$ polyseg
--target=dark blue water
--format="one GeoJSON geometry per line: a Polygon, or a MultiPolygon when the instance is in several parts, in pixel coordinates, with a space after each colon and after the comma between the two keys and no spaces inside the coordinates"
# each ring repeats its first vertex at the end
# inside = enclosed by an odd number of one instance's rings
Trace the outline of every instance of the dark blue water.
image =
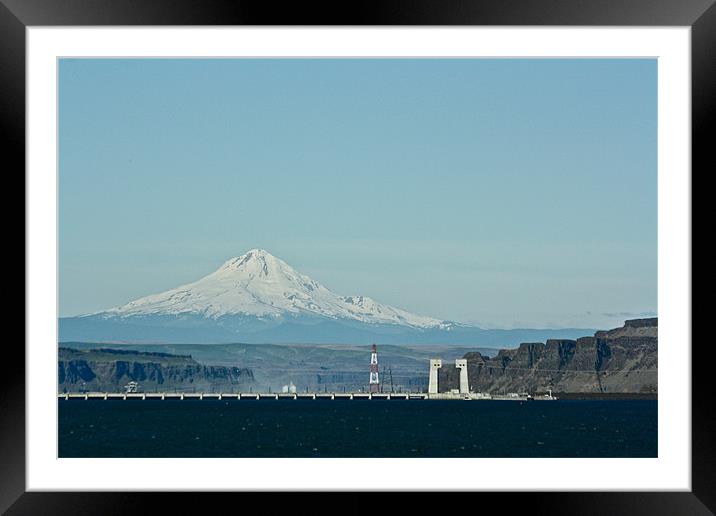
{"type": "Polygon", "coordinates": [[[569,401],[474,401],[372,400],[182,400],[59,400],[59,457],[657,457],[657,400],[569,401]]]}

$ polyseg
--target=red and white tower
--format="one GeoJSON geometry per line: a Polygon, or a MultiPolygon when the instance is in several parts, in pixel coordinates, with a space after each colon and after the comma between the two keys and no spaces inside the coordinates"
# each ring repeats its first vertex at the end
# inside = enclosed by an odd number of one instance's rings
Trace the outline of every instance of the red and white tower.
{"type": "Polygon", "coordinates": [[[376,346],[377,345],[373,344],[371,350],[370,374],[369,389],[369,393],[379,393],[379,378],[377,352],[376,346]]]}

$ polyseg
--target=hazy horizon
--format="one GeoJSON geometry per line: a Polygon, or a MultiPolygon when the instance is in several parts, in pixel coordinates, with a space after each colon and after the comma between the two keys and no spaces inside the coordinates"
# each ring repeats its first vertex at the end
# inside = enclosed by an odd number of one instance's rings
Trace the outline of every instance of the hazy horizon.
{"type": "Polygon", "coordinates": [[[228,259],[261,247],[340,295],[361,295],[420,314],[492,328],[600,328],[620,326],[625,319],[654,316],[657,311],[657,264],[656,59],[170,59],[61,59],[59,66],[59,310],[62,317],[99,311],[201,279],[228,259]]]}

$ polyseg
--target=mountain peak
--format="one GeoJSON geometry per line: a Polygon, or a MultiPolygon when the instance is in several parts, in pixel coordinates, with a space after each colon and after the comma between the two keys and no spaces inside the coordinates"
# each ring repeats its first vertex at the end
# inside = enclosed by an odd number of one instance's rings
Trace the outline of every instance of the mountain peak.
{"type": "Polygon", "coordinates": [[[298,272],[285,262],[263,249],[254,248],[240,256],[229,259],[217,270],[196,282],[161,293],[142,298],[102,313],[107,316],[194,315],[215,319],[227,316],[253,317],[272,320],[290,317],[306,316],[349,320],[372,324],[390,324],[420,328],[443,327],[445,323],[437,319],[416,315],[395,307],[381,304],[365,296],[339,296],[313,279],[298,272]]]}
{"type": "Polygon", "coordinates": [[[230,271],[239,271],[254,272],[264,276],[268,276],[272,270],[293,269],[285,262],[276,257],[264,249],[255,248],[250,250],[244,254],[227,260],[215,273],[230,271]]]}
{"type": "Polygon", "coordinates": [[[262,259],[271,258],[278,259],[265,249],[255,248],[248,251],[239,257],[240,258],[246,257],[256,259],[262,259]]]}
{"type": "Polygon", "coordinates": [[[280,259],[263,249],[256,248],[248,251],[242,255],[231,258],[224,263],[224,266],[228,266],[233,265],[237,266],[254,261],[266,262],[269,261],[274,261],[283,262],[280,259]]]}

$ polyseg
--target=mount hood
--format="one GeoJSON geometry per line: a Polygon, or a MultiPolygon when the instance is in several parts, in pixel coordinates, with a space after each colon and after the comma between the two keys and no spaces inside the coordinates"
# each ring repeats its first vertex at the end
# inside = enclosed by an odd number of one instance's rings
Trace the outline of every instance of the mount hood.
{"type": "Polygon", "coordinates": [[[115,308],[78,317],[61,318],[59,322],[60,341],[191,343],[365,343],[376,342],[402,344],[516,345],[527,336],[557,335],[566,338],[579,330],[487,330],[411,313],[402,309],[379,303],[366,296],[340,296],[263,249],[252,249],[243,255],[230,259],[215,271],[195,282],[160,293],[140,298],[115,308]]]}

